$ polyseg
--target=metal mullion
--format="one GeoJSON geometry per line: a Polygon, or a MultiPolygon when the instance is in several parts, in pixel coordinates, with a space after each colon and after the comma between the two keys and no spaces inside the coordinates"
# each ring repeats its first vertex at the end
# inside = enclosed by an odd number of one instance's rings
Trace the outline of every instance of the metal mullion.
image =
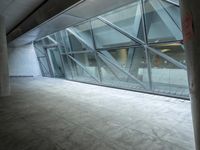
{"type": "Polygon", "coordinates": [[[178,7],[179,7],[181,6],[177,3],[170,0],[163,0],[169,3],[178,7]]]}
{"type": "Polygon", "coordinates": [[[71,76],[72,74],[72,79],[74,79],[73,69],[72,65],[70,61],[70,59],[68,55],[69,54],[66,54],[67,60],[67,64],[69,65],[71,76]]]}
{"type": "Polygon", "coordinates": [[[74,50],[72,43],[72,40],[70,34],[71,34],[67,29],[66,31],[68,35],[69,41],[69,42],[71,50],[69,51],[73,52],[74,50]]]}
{"type": "Polygon", "coordinates": [[[102,76],[101,67],[99,61],[99,59],[97,55],[97,52],[95,52],[95,57],[97,64],[98,71],[98,75],[100,80],[101,83],[102,81],[102,76]]]}
{"type": "Polygon", "coordinates": [[[65,33],[65,30],[61,31],[60,32],[61,40],[62,40],[65,51],[66,53],[67,51],[67,49],[66,44],[63,37],[63,35],[64,37],[63,32],[65,33]]]}
{"type": "Polygon", "coordinates": [[[148,49],[147,48],[143,49],[145,50],[146,62],[146,63],[148,70],[149,84],[150,89],[152,90],[153,89],[152,82],[152,70],[150,61],[149,56],[148,49]]]}
{"type": "MultiPolygon", "coordinates": [[[[65,77],[67,80],[68,78],[66,72],[66,71],[70,73],[73,80],[73,78],[72,67],[70,61],[69,63],[69,59],[67,53],[68,53],[67,49],[66,42],[65,43],[63,36],[64,38],[64,33],[66,37],[67,35],[68,41],[69,39],[69,37],[66,30],[62,30],[64,31],[60,31],[60,35],[64,45],[63,44],[65,51],[66,54],[61,53],[61,55],[63,66],[65,77]],[[65,67],[63,57],[63,55],[66,56],[67,62],[66,61],[67,65],[69,65],[69,70],[66,70],[65,67]]],[[[70,50],[71,52],[71,45],[69,41],[69,44],[70,50]]]]}
{"type": "Polygon", "coordinates": [[[107,57],[100,53],[99,54],[101,55],[109,62],[113,65],[124,73],[129,76],[142,86],[142,87],[146,89],[146,87],[143,82],[142,82],[139,80],[134,76],[128,72],[123,69],[119,66],[110,61],[107,57]]]}
{"type": "Polygon", "coordinates": [[[129,66],[129,73],[131,69],[132,64],[133,66],[133,61],[136,49],[135,48],[131,49],[129,47],[129,55],[131,55],[130,57],[132,57],[128,60],[130,61],[129,66]],[[131,54],[130,53],[130,51],[132,51],[131,54]]]}
{"type": "MultiPolygon", "coordinates": [[[[47,53],[47,49],[45,47],[44,50],[46,58],[47,64],[49,68],[49,72],[51,77],[54,77],[54,74],[52,69],[51,66],[48,54],[47,53]]],[[[42,42],[43,46],[45,44],[44,40],[43,38],[42,42]]]]}
{"type": "Polygon", "coordinates": [[[92,38],[93,46],[95,50],[97,49],[96,42],[94,37],[94,33],[92,25],[92,21],[90,19],[89,23],[90,21],[90,30],[92,38]]]}
{"type": "MultiPolygon", "coordinates": [[[[134,58],[135,52],[136,51],[135,48],[129,48],[128,59],[130,61],[128,62],[129,68],[128,71],[130,72],[133,64],[133,58],[134,58]],[[130,57],[129,55],[131,55],[130,57]],[[130,53],[131,53],[131,54],[130,53]]],[[[129,76],[127,77],[127,83],[130,77],[129,76]]]]}
{"type": "Polygon", "coordinates": [[[94,78],[94,76],[89,73],[91,72],[88,72],[86,68],[78,61],[72,57],[73,56],[67,55],[77,64],[86,72],[95,80],[98,82],[99,82],[98,78],[97,80],[95,76],[94,78]]]}
{"type": "Polygon", "coordinates": [[[94,34],[92,26],[92,22],[90,19],[89,23],[90,21],[90,30],[92,38],[93,46],[95,50],[94,55],[95,55],[96,63],[97,61],[98,75],[101,83],[102,81],[102,75],[101,68],[98,56],[97,55],[97,48],[94,36],[94,34]]]}
{"type": "MultiPolygon", "coordinates": [[[[148,40],[147,31],[146,26],[147,28],[146,23],[145,16],[144,1],[142,0],[140,0],[141,4],[139,5],[141,5],[142,17],[142,22],[143,34],[146,45],[148,45],[148,40]]],[[[146,63],[148,71],[149,85],[150,90],[152,90],[152,77],[151,64],[149,58],[148,50],[147,47],[144,47],[145,55],[146,59],[146,63]]]]}
{"type": "Polygon", "coordinates": [[[115,49],[120,49],[132,47],[133,48],[137,48],[142,46],[140,45],[132,45],[128,46],[120,45],[119,46],[109,47],[102,48],[98,48],[95,50],[100,51],[107,49],[112,49],[110,50],[115,49]]]}
{"type": "MultiPolygon", "coordinates": [[[[74,51],[73,50],[71,40],[69,34],[70,33],[66,30],[65,29],[63,35],[65,32],[66,37],[67,36],[69,44],[70,52],[74,51]]],[[[67,50],[66,53],[68,53],[67,50]]],[[[64,43],[66,44],[65,41],[64,43]]],[[[63,40],[64,42],[64,39],[63,40]]]]}
{"type": "Polygon", "coordinates": [[[144,2],[145,1],[141,0],[140,1],[141,5],[140,3],[141,7],[142,18],[142,22],[143,34],[145,43],[148,45],[148,39],[146,25],[145,15],[144,2]]]}
{"type": "Polygon", "coordinates": [[[58,44],[58,50],[61,62],[63,70],[63,72],[66,79],[67,77],[67,76],[65,72],[64,62],[62,57],[61,54],[61,50],[60,43],[58,41],[58,35],[57,35],[59,32],[55,34],[55,37],[58,44]]]}
{"type": "Polygon", "coordinates": [[[69,54],[80,54],[87,53],[91,53],[91,51],[90,50],[86,50],[84,51],[77,51],[66,53],[69,54]]]}
{"type": "Polygon", "coordinates": [[[42,65],[40,60],[41,59],[37,57],[41,71],[43,77],[44,75],[45,74],[43,68],[42,70],[42,65]]]}
{"type": "MultiPolygon", "coordinates": [[[[67,36],[68,36],[69,43],[70,47],[70,52],[74,52],[74,49],[72,43],[70,34],[72,34],[68,32],[70,31],[66,30],[65,29],[66,35],[67,36]]],[[[77,70],[78,69],[74,70],[74,66],[73,68],[71,61],[69,64],[71,70],[72,78],[73,80],[74,78],[74,71],[75,73],[75,70],[78,75],[77,71],[77,70]]],[[[69,59],[69,54],[67,53],[68,61],[69,59]]]]}
{"type": "Polygon", "coordinates": [[[43,67],[46,71],[47,72],[51,75],[50,70],[48,71],[46,67],[45,68],[45,64],[44,66],[40,59],[38,59],[41,64],[42,67],[43,65],[43,67]]]}

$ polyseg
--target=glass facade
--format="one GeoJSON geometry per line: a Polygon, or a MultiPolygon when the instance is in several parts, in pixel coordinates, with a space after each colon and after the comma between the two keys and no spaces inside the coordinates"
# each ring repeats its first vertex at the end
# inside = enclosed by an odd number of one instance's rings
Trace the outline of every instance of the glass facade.
{"type": "Polygon", "coordinates": [[[34,42],[36,52],[41,70],[43,76],[48,77],[63,78],[70,80],[108,86],[126,89],[161,94],[185,98],[189,97],[184,47],[182,44],[182,36],[179,5],[177,1],[157,0],[133,0],[133,3],[111,11],[107,13],[84,22],[47,36],[34,42]]]}

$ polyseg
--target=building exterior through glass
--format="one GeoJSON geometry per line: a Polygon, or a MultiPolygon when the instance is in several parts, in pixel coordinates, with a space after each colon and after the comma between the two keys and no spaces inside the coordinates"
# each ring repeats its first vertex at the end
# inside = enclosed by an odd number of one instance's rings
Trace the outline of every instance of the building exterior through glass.
{"type": "Polygon", "coordinates": [[[133,3],[122,7],[68,28],[42,38],[34,42],[35,48],[43,77],[63,78],[70,80],[84,82],[94,84],[126,89],[160,94],[185,98],[189,97],[184,46],[182,44],[182,36],[179,3],[175,0],[133,0],[133,3]]]}

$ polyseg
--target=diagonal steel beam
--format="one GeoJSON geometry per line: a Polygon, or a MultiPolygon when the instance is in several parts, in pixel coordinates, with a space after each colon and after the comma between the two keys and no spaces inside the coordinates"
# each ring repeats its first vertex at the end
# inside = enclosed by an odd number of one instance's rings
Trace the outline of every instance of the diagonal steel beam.
{"type": "Polygon", "coordinates": [[[44,51],[43,53],[42,51],[37,45],[36,47],[36,43],[34,46],[36,50],[37,49],[41,54],[45,55],[44,51]]]}
{"type": "Polygon", "coordinates": [[[116,30],[130,39],[139,44],[145,44],[143,41],[138,38],[134,37],[127,32],[117,26],[104,18],[100,16],[96,18],[98,18],[98,19],[112,28],[116,30]]]}
{"type": "Polygon", "coordinates": [[[117,68],[125,74],[132,78],[134,80],[138,83],[144,88],[147,89],[146,85],[142,82],[139,80],[134,76],[128,72],[126,71],[117,64],[116,64],[111,61],[110,60],[110,59],[106,57],[106,56],[99,52],[97,53],[102,57],[106,59],[106,61],[107,61],[117,68]]]}
{"type": "Polygon", "coordinates": [[[113,24],[104,18],[102,17],[98,17],[99,21],[100,20],[109,26],[118,31],[122,34],[128,37],[128,38],[131,37],[131,39],[134,39],[145,48],[147,48],[158,55],[162,57],[168,61],[172,63],[178,67],[186,70],[187,67],[181,63],[166,55],[151,47],[150,47],[142,41],[136,37],[134,37],[130,34],[125,31],[117,26],[113,24]]]}
{"type": "Polygon", "coordinates": [[[70,58],[77,64],[86,72],[89,74],[87,75],[90,75],[93,79],[99,83],[100,82],[97,78],[90,74],[90,72],[78,61],[71,56],[69,55],[67,56],[70,58]]]}
{"type": "Polygon", "coordinates": [[[82,44],[86,45],[89,49],[89,50],[94,51],[94,48],[92,47],[82,38],[75,32],[71,29],[67,28],[66,30],[76,37],[82,44]]]}
{"type": "Polygon", "coordinates": [[[174,19],[173,19],[162,5],[160,1],[161,0],[155,0],[157,1],[153,0],[155,1],[150,1],[151,6],[152,6],[157,14],[160,18],[165,24],[171,32],[171,34],[177,39],[175,40],[179,40],[182,35],[181,30],[178,25],[174,22],[174,19]],[[160,10],[162,11],[159,11],[160,10]]]}
{"type": "Polygon", "coordinates": [[[166,55],[161,52],[158,52],[160,51],[153,49],[155,48],[148,47],[149,50],[158,55],[164,58],[178,67],[183,69],[187,70],[187,67],[181,63],[178,62],[172,58],[166,55]]]}
{"type": "MultiPolygon", "coordinates": [[[[121,79],[118,77],[118,74],[116,74],[109,62],[105,61],[104,60],[98,53],[97,51],[97,56],[100,56],[98,57],[102,60],[102,64],[103,63],[108,67],[108,71],[109,69],[115,77],[119,80],[121,79]]],[[[107,68],[106,67],[106,69],[107,69],[107,68]]]]}
{"type": "MultiPolygon", "coordinates": [[[[172,10],[171,12],[168,7],[165,6],[166,4],[167,3],[161,0],[159,2],[163,9],[170,17],[179,29],[181,31],[182,31],[181,26],[178,24],[177,20],[173,18],[173,14],[171,14],[172,10]]],[[[180,22],[181,22],[181,21],[180,20],[180,22]]]]}
{"type": "Polygon", "coordinates": [[[47,37],[46,35],[47,38],[55,44],[58,44],[58,42],[48,35],[47,37]]]}
{"type": "MultiPolygon", "coordinates": [[[[41,65],[41,67],[43,67],[41,68],[42,71],[44,72],[44,70],[42,68],[44,68],[46,70],[46,72],[51,75],[48,69],[46,68],[46,66],[42,63],[42,61],[40,60],[40,58],[38,58],[39,63],[41,65]]],[[[45,74],[45,73],[44,73],[45,74]]]]}

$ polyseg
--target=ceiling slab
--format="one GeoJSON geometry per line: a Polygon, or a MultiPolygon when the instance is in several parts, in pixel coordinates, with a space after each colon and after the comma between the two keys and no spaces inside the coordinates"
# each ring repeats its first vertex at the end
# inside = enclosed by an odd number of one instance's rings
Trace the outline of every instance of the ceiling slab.
{"type": "Polygon", "coordinates": [[[20,45],[24,44],[28,42],[31,42],[35,40],[58,31],[66,28],[81,22],[90,18],[95,17],[102,14],[112,10],[128,4],[132,3],[137,0],[85,0],[84,2],[80,3],[69,9],[68,9],[61,14],[54,17],[42,24],[19,37],[15,40],[11,42],[10,41],[10,45],[20,45]]]}
{"type": "Polygon", "coordinates": [[[109,11],[120,7],[134,2],[139,0],[86,0],[85,2],[72,9],[67,12],[67,14],[70,14],[79,17],[83,18],[88,19],[92,17],[97,16],[109,11]]]}
{"type": "Polygon", "coordinates": [[[0,0],[0,14],[5,17],[6,28],[7,34],[10,31],[19,23],[27,16],[36,8],[42,3],[46,0],[0,0]]]}

